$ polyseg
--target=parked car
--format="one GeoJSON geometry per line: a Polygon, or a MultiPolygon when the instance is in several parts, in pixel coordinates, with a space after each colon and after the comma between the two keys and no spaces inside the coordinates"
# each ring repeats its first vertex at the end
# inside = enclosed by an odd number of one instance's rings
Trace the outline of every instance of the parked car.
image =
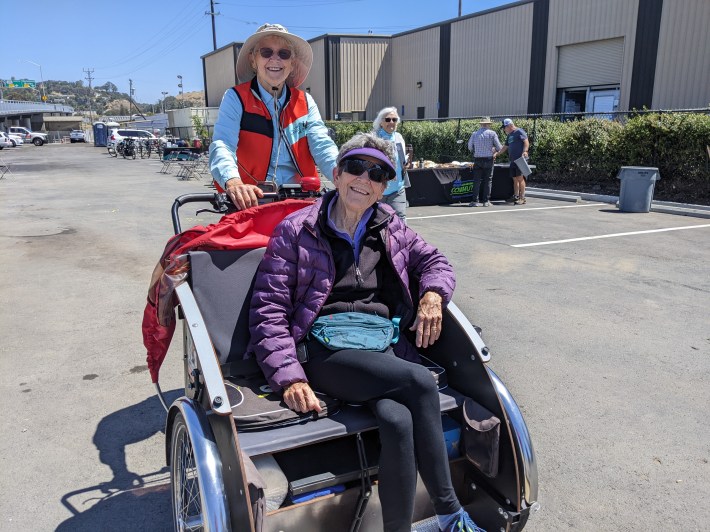
{"type": "Polygon", "coordinates": [[[24,127],[13,126],[9,128],[9,133],[14,133],[22,136],[25,142],[32,142],[36,146],[41,146],[47,142],[47,134],[44,133],[34,132],[24,127]]]}
{"type": "Polygon", "coordinates": [[[0,131],[0,150],[7,147],[12,147],[13,145],[9,137],[4,132],[0,131]]]}
{"type": "Polygon", "coordinates": [[[150,132],[145,130],[133,129],[111,128],[109,129],[107,145],[115,149],[115,145],[123,139],[128,137],[141,140],[154,140],[157,138],[150,132]]]}
{"type": "Polygon", "coordinates": [[[21,135],[11,133],[7,135],[14,144],[13,147],[16,146],[25,144],[24,143],[24,141],[21,135]]]}
{"type": "Polygon", "coordinates": [[[86,137],[84,131],[80,130],[72,130],[70,133],[70,141],[71,143],[80,142],[86,142],[86,137]]]}

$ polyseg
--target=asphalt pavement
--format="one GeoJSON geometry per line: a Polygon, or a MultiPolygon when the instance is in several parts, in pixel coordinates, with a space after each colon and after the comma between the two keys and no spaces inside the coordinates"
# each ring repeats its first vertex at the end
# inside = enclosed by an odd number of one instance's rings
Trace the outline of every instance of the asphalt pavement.
{"type": "MultiPolygon", "coordinates": [[[[455,300],[472,322],[481,327],[492,354],[490,364],[518,401],[533,439],[538,466],[540,511],[531,518],[526,530],[634,531],[651,529],[706,530],[710,517],[710,385],[710,220],[661,212],[621,213],[612,204],[581,200],[575,203],[531,196],[526,205],[495,204],[487,209],[459,205],[409,208],[409,225],[446,253],[458,273],[455,300]]],[[[164,414],[148,376],[140,323],[151,273],[171,232],[171,202],[180,194],[206,191],[207,179],[183,181],[160,173],[160,161],[111,159],[105,149],[81,144],[55,144],[2,150],[0,155],[12,172],[0,181],[0,332],[0,393],[2,397],[0,452],[1,531],[172,530],[172,522],[163,435],[164,414]]],[[[177,334],[161,372],[161,383],[171,399],[179,396],[182,384],[181,341],[177,334]]],[[[186,224],[212,221],[202,216],[187,216],[186,224]]]]}

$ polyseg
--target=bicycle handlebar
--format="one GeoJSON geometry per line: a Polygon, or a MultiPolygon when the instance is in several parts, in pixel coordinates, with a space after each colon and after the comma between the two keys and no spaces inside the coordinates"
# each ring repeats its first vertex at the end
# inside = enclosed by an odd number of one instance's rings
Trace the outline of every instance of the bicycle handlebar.
{"type": "MultiPolygon", "coordinates": [[[[206,208],[198,210],[196,214],[203,212],[210,212],[223,215],[235,212],[238,210],[226,193],[215,193],[196,193],[183,195],[176,198],[172,206],[171,211],[173,226],[175,234],[182,233],[179,216],[179,209],[184,205],[191,203],[209,203],[213,209],[206,208]]],[[[303,192],[301,185],[282,185],[278,190],[273,183],[266,182],[259,185],[263,192],[263,197],[258,199],[259,205],[290,198],[304,198],[315,197],[316,194],[309,192],[303,192]]]]}

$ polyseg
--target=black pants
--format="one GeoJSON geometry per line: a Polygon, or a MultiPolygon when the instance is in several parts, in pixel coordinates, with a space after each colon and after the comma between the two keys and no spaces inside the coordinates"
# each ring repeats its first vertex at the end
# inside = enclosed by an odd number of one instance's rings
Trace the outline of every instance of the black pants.
{"type": "Polygon", "coordinates": [[[480,202],[484,203],[490,200],[490,196],[492,188],[492,182],[494,166],[494,162],[493,158],[474,158],[473,177],[473,202],[479,201],[479,189],[480,191],[480,202]]]}
{"type": "Polygon", "coordinates": [[[379,427],[381,446],[379,469],[379,492],[385,532],[410,531],[418,470],[430,496],[437,514],[450,514],[459,510],[460,506],[452,485],[441,423],[440,405],[437,386],[429,370],[422,366],[399,358],[389,349],[383,353],[363,351],[352,349],[316,354],[303,366],[312,387],[344,401],[367,404],[375,414],[379,427]]]}

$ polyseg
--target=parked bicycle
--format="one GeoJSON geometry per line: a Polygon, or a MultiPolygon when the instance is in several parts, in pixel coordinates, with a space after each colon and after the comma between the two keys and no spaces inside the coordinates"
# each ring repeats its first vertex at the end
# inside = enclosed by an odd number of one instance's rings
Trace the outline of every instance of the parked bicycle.
{"type": "Polygon", "coordinates": [[[142,140],[138,141],[138,148],[141,159],[146,158],[150,158],[151,154],[153,150],[153,141],[145,139],[147,140],[142,140]]]}

